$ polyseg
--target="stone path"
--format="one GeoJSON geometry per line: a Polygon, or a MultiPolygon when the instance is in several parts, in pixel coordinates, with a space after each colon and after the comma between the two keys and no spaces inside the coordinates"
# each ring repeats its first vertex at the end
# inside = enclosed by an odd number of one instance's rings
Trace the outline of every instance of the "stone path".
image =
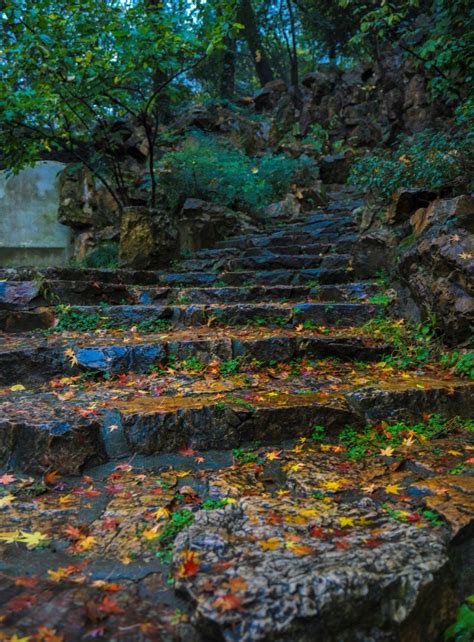
{"type": "Polygon", "coordinates": [[[468,561],[472,551],[473,384],[434,363],[411,365],[390,356],[402,343],[409,352],[410,335],[396,319],[390,332],[380,279],[360,280],[350,254],[356,231],[351,212],[358,203],[351,191],[337,189],[328,208],[289,221],[279,220],[261,234],[231,238],[181,261],[169,272],[86,270],[67,268],[1,270],[0,279],[0,480],[0,640],[46,642],[77,640],[236,640],[420,641],[441,639],[471,581],[468,561]]]}

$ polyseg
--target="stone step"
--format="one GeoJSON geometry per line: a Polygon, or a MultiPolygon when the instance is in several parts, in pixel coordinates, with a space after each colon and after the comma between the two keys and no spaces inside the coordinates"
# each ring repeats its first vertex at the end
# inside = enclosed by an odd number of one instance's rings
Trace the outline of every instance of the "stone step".
{"type": "MultiPolygon", "coordinates": [[[[193,258],[200,259],[215,259],[237,257],[248,257],[259,256],[264,252],[268,252],[270,249],[259,247],[254,247],[243,250],[236,248],[216,248],[208,250],[200,250],[193,255],[193,258]]],[[[293,245],[272,245],[271,252],[278,254],[288,254],[292,255],[303,254],[314,255],[325,254],[334,248],[338,244],[322,243],[313,243],[309,243],[293,245]]]]}
{"type": "Polygon", "coordinates": [[[283,254],[279,255],[273,252],[263,252],[258,256],[247,256],[217,260],[215,259],[189,259],[182,261],[177,265],[178,269],[184,271],[201,271],[209,269],[225,269],[229,271],[245,270],[276,269],[302,269],[320,267],[329,269],[340,268],[345,268],[349,265],[350,259],[350,255],[331,254],[315,255],[309,255],[299,254],[295,255],[283,254]]]}
{"type": "Polygon", "coordinates": [[[283,245],[304,245],[317,243],[320,244],[335,244],[344,235],[352,232],[352,228],[348,229],[329,231],[320,233],[316,233],[306,230],[297,230],[290,233],[286,231],[286,227],[282,230],[276,231],[271,235],[253,235],[237,237],[232,237],[223,241],[216,243],[216,249],[236,248],[240,250],[262,247],[272,248],[275,246],[279,247],[283,245]]]}
{"type": "Polygon", "coordinates": [[[4,283],[0,293],[0,309],[11,310],[24,310],[53,304],[149,304],[243,302],[279,301],[300,299],[304,300],[341,302],[363,301],[377,292],[377,284],[369,282],[351,283],[344,285],[323,285],[319,286],[303,285],[260,285],[244,287],[174,288],[170,287],[136,286],[131,285],[85,281],[64,281],[50,280],[42,284],[32,281],[17,282],[13,281],[4,283]]]}
{"type": "MultiPolygon", "coordinates": [[[[85,306],[71,306],[68,313],[89,318],[93,317],[100,319],[98,326],[119,328],[123,327],[128,328],[135,325],[147,323],[152,324],[162,320],[168,320],[171,324],[179,326],[191,326],[215,324],[238,325],[252,323],[287,325],[302,323],[310,321],[316,325],[344,327],[361,324],[383,311],[383,306],[374,304],[356,303],[244,303],[238,304],[151,305],[85,306]]],[[[54,316],[59,319],[61,315],[55,312],[54,316]]]]}
{"type": "MultiPolygon", "coordinates": [[[[78,391],[71,396],[71,387],[55,388],[53,392],[21,391],[0,395],[0,462],[11,468],[37,473],[53,469],[63,473],[78,473],[84,466],[137,453],[148,455],[190,447],[200,450],[231,448],[250,442],[273,443],[283,439],[310,435],[314,425],[323,425],[329,435],[335,435],[345,426],[363,426],[368,421],[402,418],[408,420],[419,418],[425,413],[440,412],[447,416],[460,415],[467,417],[472,410],[474,383],[452,379],[444,383],[437,378],[416,377],[411,381],[402,378],[363,385],[358,384],[352,374],[339,384],[337,393],[327,394],[334,386],[333,382],[323,379],[295,389],[295,381],[284,382],[278,386],[274,381],[259,389],[239,388],[226,379],[227,392],[202,394],[195,382],[178,381],[173,393],[161,395],[158,379],[139,380],[130,385],[113,381],[85,392],[78,391]]],[[[203,379],[201,390],[210,390],[208,381],[203,379]]]]}
{"type": "Polygon", "coordinates": [[[392,351],[392,347],[360,333],[341,330],[331,336],[314,330],[287,328],[209,328],[205,326],[194,328],[191,337],[188,330],[176,330],[152,334],[133,332],[114,333],[101,336],[90,334],[69,332],[50,336],[17,336],[11,340],[3,340],[0,344],[0,386],[45,382],[57,376],[71,377],[83,373],[110,375],[132,372],[144,374],[157,365],[194,359],[205,367],[214,362],[218,364],[235,362],[240,367],[255,360],[261,363],[278,362],[287,362],[305,357],[310,358],[335,357],[346,360],[367,361],[379,360],[392,351]]]}
{"type": "MultiPolygon", "coordinates": [[[[246,287],[262,285],[268,286],[297,285],[336,285],[350,282],[356,275],[349,265],[346,269],[330,269],[322,268],[295,270],[244,271],[219,273],[215,272],[191,272],[163,273],[133,272],[115,276],[112,272],[100,271],[89,271],[85,273],[77,272],[75,276],[90,279],[92,275],[98,277],[97,284],[103,279],[102,283],[112,284],[121,279],[123,283],[132,283],[140,285],[148,285],[153,284],[179,288],[225,286],[237,287],[242,286],[246,287]]],[[[35,310],[29,310],[5,309],[11,306],[3,306],[0,310],[0,331],[13,332],[29,331],[38,328],[47,328],[51,326],[51,311],[47,308],[39,308],[35,310]]],[[[61,275],[72,277],[72,273],[66,273],[61,275]]]]}

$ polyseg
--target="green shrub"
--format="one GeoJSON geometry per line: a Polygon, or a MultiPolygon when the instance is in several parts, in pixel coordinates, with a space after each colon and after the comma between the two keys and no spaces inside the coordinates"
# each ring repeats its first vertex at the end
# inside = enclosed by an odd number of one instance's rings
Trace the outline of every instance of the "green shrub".
{"type": "Polygon", "coordinates": [[[474,636],[474,595],[470,595],[466,599],[464,604],[458,609],[456,620],[445,632],[444,636],[444,640],[458,642],[471,642],[474,636]]]}
{"type": "Polygon", "coordinates": [[[210,135],[195,132],[184,143],[181,148],[166,154],[162,157],[159,168],[159,189],[167,206],[174,209],[180,206],[186,198],[198,198],[239,210],[250,212],[258,210],[287,193],[292,183],[302,180],[303,172],[308,162],[280,156],[266,155],[259,158],[253,158],[210,135]]]}
{"type": "Polygon", "coordinates": [[[463,131],[456,134],[445,133],[427,129],[410,138],[402,137],[393,149],[373,151],[355,161],[351,169],[350,182],[376,197],[389,199],[396,190],[402,187],[422,187],[435,191],[440,191],[444,188],[458,186],[464,189],[468,188],[474,166],[474,156],[472,150],[472,135],[463,131]]]}
{"type": "Polygon", "coordinates": [[[82,261],[80,261],[80,266],[90,268],[106,268],[113,269],[118,267],[118,244],[111,242],[105,242],[88,252],[82,261]]]}

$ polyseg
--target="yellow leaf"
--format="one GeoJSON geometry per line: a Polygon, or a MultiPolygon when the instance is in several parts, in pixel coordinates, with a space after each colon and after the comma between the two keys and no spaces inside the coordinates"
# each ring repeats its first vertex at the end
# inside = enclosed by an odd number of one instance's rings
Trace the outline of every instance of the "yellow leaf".
{"type": "Polygon", "coordinates": [[[88,536],[80,540],[74,545],[74,549],[77,551],[81,552],[89,550],[95,542],[96,540],[97,539],[93,536],[88,536]]]}
{"type": "Polygon", "coordinates": [[[300,555],[306,555],[310,554],[314,552],[313,548],[307,545],[301,544],[296,543],[298,542],[289,542],[286,544],[286,548],[290,550],[294,553],[300,555]]]}
{"type": "Polygon", "coordinates": [[[154,517],[159,520],[165,519],[169,519],[170,514],[169,510],[163,507],[159,507],[154,513],[154,517]]]}
{"type": "Polygon", "coordinates": [[[12,532],[0,532],[0,541],[4,541],[7,543],[13,543],[17,541],[20,536],[20,531],[14,531],[12,532]]]}
{"type": "Polygon", "coordinates": [[[12,391],[21,391],[26,389],[24,385],[20,384],[17,384],[10,387],[11,392],[12,391]]]}
{"type": "Polygon", "coordinates": [[[9,494],[0,498],[0,507],[9,506],[16,498],[14,495],[10,494],[9,494]]]}
{"type": "Polygon", "coordinates": [[[68,359],[70,363],[71,367],[72,366],[78,365],[78,360],[74,351],[71,347],[70,349],[65,350],[64,354],[68,359]]]}
{"type": "Polygon", "coordinates": [[[31,533],[21,531],[18,540],[20,542],[25,543],[28,549],[33,549],[49,541],[49,537],[38,531],[31,533]]]}
{"type": "Polygon", "coordinates": [[[340,526],[343,528],[347,526],[351,526],[350,527],[354,526],[354,520],[355,519],[346,517],[342,516],[344,517],[339,517],[338,521],[339,521],[340,526]]]}
{"type": "Polygon", "coordinates": [[[142,537],[143,537],[147,540],[151,540],[155,539],[160,536],[159,535],[160,533],[160,529],[156,527],[155,527],[150,529],[145,529],[142,533],[142,537]]]}
{"type": "Polygon", "coordinates": [[[398,494],[400,490],[400,485],[398,484],[390,484],[385,487],[385,492],[392,494],[398,494]]]}
{"type": "Polygon", "coordinates": [[[319,515],[319,511],[315,509],[303,509],[299,511],[299,514],[304,517],[311,518],[318,517],[319,515]]]}
{"type": "Polygon", "coordinates": [[[281,547],[283,545],[282,544],[281,540],[276,537],[273,537],[266,540],[260,540],[259,543],[262,549],[265,550],[276,550],[276,549],[281,547]]]}
{"type": "Polygon", "coordinates": [[[340,489],[341,487],[341,483],[337,480],[330,480],[323,482],[322,486],[327,490],[332,490],[336,491],[340,489]]]}
{"type": "Polygon", "coordinates": [[[394,450],[391,446],[389,446],[384,449],[381,449],[379,454],[382,456],[390,456],[393,454],[394,450]]]}

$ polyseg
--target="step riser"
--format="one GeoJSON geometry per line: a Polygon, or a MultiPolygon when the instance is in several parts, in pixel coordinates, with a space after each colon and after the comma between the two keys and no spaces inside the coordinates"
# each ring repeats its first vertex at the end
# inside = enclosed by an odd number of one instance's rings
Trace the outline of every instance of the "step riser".
{"type": "Polygon", "coordinates": [[[250,323],[289,325],[310,321],[319,326],[337,325],[341,327],[360,324],[377,315],[381,310],[380,306],[361,304],[325,304],[311,303],[297,304],[292,307],[276,304],[231,304],[224,306],[191,305],[186,307],[182,306],[115,306],[104,309],[93,306],[72,306],[71,310],[81,315],[99,315],[109,326],[117,328],[123,327],[129,328],[141,323],[154,323],[160,320],[168,320],[175,326],[198,326],[210,324],[243,325],[250,323]]]}
{"type": "Polygon", "coordinates": [[[336,229],[317,233],[304,229],[299,229],[288,231],[286,227],[280,231],[276,231],[272,235],[264,236],[255,236],[235,237],[216,243],[216,249],[221,249],[236,248],[242,250],[250,248],[265,247],[270,248],[282,246],[312,244],[332,244],[337,243],[338,239],[343,235],[352,233],[354,228],[346,226],[337,231],[336,229]]]}
{"type": "Polygon", "coordinates": [[[365,361],[379,360],[391,350],[388,346],[365,346],[363,341],[355,339],[333,339],[307,336],[281,337],[277,336],[259,339],[234,339],[220,338],[208,340],[153,341],[135,345],[127,345],[77,346],[72,342],[59,348],[45,347],[5,351],[0,353],[0,385],[42,383],[56,377],[71,376],[86,372],[94,372],[110,375],[132,372],[140,374],[148,373],[151,367],[166,363],[172,357],[178,361],[195,358],[206,365],[215,360],[226,361],[240,357],[245,364],[255,360],[265,363],[272,361],[282,362],[305,357],[335,357],[365,361]],[[72,366],[70,358],[65,355],[67,348],[72,349],[78,362],[77,366],[72,366]]]}
{"type": "MultiPolygon", "coordinates": [[[[331,249],[339,247],[336,244],[307,244],[287,245],[275,245],[271,247],[271,252],[278,255],[312,255],[327,254],[331,249]]],[[[209,259],[232,258],[232,255],[246,257],[259,257],[270,250],[263,248],[250,248],[241,252],[236,248],[230,248],[226,250],[221,249],[210,252],[200,252],[196,254],[196,258],[209,259]]]]}
{"type": "Polygon", "coordinates": [[[330,435],[335,436],[345,425],[362,426],[375,414],[393,419],[418,420],[427,412],[441,412],[447,416],[461,415],[468,418],[473,409],[472,386],[458,386],[447,396],[445,388],[420,390],[415,388],[404,392],[366,390],[345,395],[347,403],[337,407],[322,404],[303,394],[299,403],[288,402],[284,407],[256,407],[252,409],[242,406],[201,402],[197,406],[168,411],[123,412],[118,408],[112,408],[91,419],[76,418],[69,413],[39,425],[28,424],[27,418],[20,423],[0,420],[0,462],[22,471],[37,473],[52,469],[64,474],[68,473],[77,474],[84,465],[137,453],[149,455],[162,452],[174,452],[189,445],[198,450],[231,448],[256,440],[264,444],[273,443],[290,437],[309,436],[314,425],[323,425],[330,435]]]}
{"type": "Polygon", "coordinates": [[[345,286],[321,286],[317,287],[303,286],[260,286],[244,288],[233,287],[205,288],[185,288],[179,289],[167,288],[138,287],[110,284],[96,284],[85,282],[51,282],[47,283],[48,295],[45,299],[40,295],[34,283],[26,282],[31,288],[29,294],[23,299],[14,300],[12,295],[16,282],[11,282],[10,296],[0,297],[0,309],[11,310],[33,309],[42,306],[51,306],[54,302],[71,305],[95,305],[106,303],[111,305],[134,304],[197,304],[268,302],[311,298],[321,301],[344,302],[363,300],[375,294],[377,286],[373,284],[349,284],[345,286]]]}
{"type": "Polygon", "coordinates": [[[292,255],[264,255],[253,257],[232,258],[218,261],[212,259],[186,260],[179,264],[179,269],[185,271],[189,270],[192,271],[211,270],[215,269],[233,271],[243,270],[302,269],[320,268],[329,269],[345,268],[349,265],[350,255],[343,255],[327,254],[322,256],[292,255]]]}

